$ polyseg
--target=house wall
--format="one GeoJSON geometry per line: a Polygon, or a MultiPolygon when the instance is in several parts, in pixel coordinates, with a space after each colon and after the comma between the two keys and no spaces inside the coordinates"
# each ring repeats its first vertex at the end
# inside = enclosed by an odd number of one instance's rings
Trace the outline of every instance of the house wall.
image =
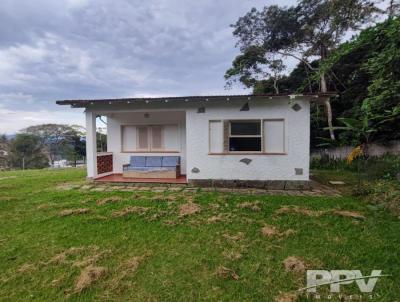
{"type": "MultiPolygon", "coordinates": [[[[121,173],[123,164],[128,164],[131,155],[165,155],[165,153],[134,153],[121,151],[121,125],[140,125],[179,124],[180,148],[179,153],[169,154],[181,156],[182,166],[182,173],[187,175],[188,180],[204,180],[213,179],[230,180],[234,179],[243,180],[289,180],[300,181],[309,180],[310,103],[309,97],[302,97],[291,100],[287,97],[258,99],[249,101],[244,96],[243,100],[230,101],[226,100],[209,102],[205,101],[167,102],[105,105],[91,106],[86,109],[87,117],[96,114],[107,115],[108,124],[107,151],[113,153],[113,161],[114,173],[121,173]],[[232,120],[235,119],[285,119],[285,148],[286,154],[223,154],[211,155],[209,151],[209,120],[232,120]],[[239,111],[246,102],[249,102],[249,111],[239,111]],[[299,104],[302,108],[298,111],[291,109],[294,103],[299,104]],[[249,165],[239,161],[245,158],[252,159],[249,165]],[[198,113],[200,107],[205,108],[205,113],[198,113]],[[145,119],[145,113],[150,113],[149,117],[145,119]],[[302,174],[298,173],[302,168],[302,174]]],[[[218,139],[212,142],[218,144],[218,139]]]]}
{"type": "MultiPolygon", "coordinates": [[[[107,116],[107,151],[113,153],[113,161],[114,173],[122,173],[122,168],[124,164],[129,164],[130,156],[137,155],[149,155],[154,156],[161,155],[175,155],[181,157],[181,173],[186,174],[186,154],[185,111],[170,111],[166,113],[165,111],[154,111],[142,112],[119,112],[106,114],[107,116]],[[179,151],[176,153],[152,152],[126,152],[122,151],[122,126],[126,125],[177,125],[178,137],[178,143],[175,151],[179,151]],[[148,113],[148,117],[145,117],[145,113],[148,113]]],[[[165,140],[167,147],[170,141],[176,141],[176,137],[165,130],[165,140]]],[[[134,135],[131,140],[135,140],[134,135]]]]}
{"type": "Polygon", "coordinates": [[[226,102],[219,104],[207,104],[205,113],[197,113],[197,108],[189,108],[186,112],[186,120],[187,164],[187,178],[196,180],[201,179],[218,179],[227,180],[231,179],[248,180],[309,180],[309,157],[310,115],[309,100],[294,100],[292,104],[288,98],[275,100],[255,100],[249,102],[250,111],[239,111],[245,102],[226,102]],[[209,120],[223,120],[239,119],[285,119],[285,130],[286,154],[282,155],[248,154],[237,154],[209,155],[209,120]],[[301,110],[295,111],[290,107],[296,102],[301,106],[301,110]],[[249,165],[239,161],[244,158],[252,159],[249,165]],[[302,175],[296,175],[296,169],[303,169],[302,175]],[[199,173],[193,173],[198,169],[199,173]]]}

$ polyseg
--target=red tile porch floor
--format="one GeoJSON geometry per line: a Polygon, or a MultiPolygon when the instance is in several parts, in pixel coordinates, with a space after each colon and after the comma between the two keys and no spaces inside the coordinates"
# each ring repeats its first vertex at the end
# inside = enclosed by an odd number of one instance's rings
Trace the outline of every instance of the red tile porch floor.
{"type": "Polygon", "coordinates": [[[176,178],[125,178],[120,174],[113,174],[105,176],[96,178],[95,181],[96,182],[129,183],[154,183],[175,184],[187,184],[187,180],[185,175],[181,175],[181,176],[175,179],[176,178]]]}

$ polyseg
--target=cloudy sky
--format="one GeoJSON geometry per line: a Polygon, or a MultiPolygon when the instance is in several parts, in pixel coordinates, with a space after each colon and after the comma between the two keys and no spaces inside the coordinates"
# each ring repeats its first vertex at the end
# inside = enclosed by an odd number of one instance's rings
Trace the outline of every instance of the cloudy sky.
{"type": "Polygon", "coordinates": [[[55,100],[63,99],[141,96],[164,96],[247,93],[244,89],[238,86],[229,91],[224,90],[224,73],[238,53],[230,25],[251,8],[276,3],[283,4],[294,4],[295,0],[200,0],[194,1],[170,0],[1,0],[0,5],[0,133],[13,133],[22,128],[30,125],[50,122],[84,124],[82,110],[63,107],[54,104],[55,100]]]}

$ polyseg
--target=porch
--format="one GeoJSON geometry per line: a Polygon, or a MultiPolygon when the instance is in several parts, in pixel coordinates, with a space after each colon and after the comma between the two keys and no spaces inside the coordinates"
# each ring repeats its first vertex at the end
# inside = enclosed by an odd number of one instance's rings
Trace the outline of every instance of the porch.
{"type": "Polygon", "coordinates": [[[114,173],[116,174],[111,174],[104,176],[100,176],[95,179],[95,182],[102,183],[144,183],[165,184],[187,184],[187,179],[185,175],[182,175],[177,178],[130,178],[122,177],[124,176],[120,173],[114,173]]]}
{"type": "MultiPolygon", "coordinates": [[[[86,111],[87,133],[88,176],[96,182],[127,183],[186,184],[186,117],[185,111],[174,111],[168,110],[152,111],[134,111],[126,112],[110,111],[94,112],[86,111]],[[132,175],[128,176],[124,167],[131,162],[132,157],[160,158],[172,157],[179,158],[180,166],[180,173],[177,172],[177,178],[164,178],[169,176],[153,176],[153,178],[143,178],[132,175]],[[100,115],[107,117],[107,152],[97,152],[96,129],[96,117],[100,115]],[[94,157],[90,161],[90,155],[94,157]]],[[[154,165],[150,167],[158,167],[154,165]]]]}

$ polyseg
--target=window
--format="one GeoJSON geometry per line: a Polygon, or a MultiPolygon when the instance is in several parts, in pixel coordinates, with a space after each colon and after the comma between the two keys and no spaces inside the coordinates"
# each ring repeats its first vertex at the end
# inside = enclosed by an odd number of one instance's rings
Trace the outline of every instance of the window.
{"type": "Polygon", "coordinates": [[[285,154],[286,149],[285,123],[284,119],[270,119],[266,120],[209,120],[209,150],[210,154],[238,153],[242,152],[247,153],[285,154]]]}
{"type": "Polygon", "coordinates": [[[244,151],[255,152],[262,152],[262,142],[261,125],[261,121],[230,121],[229,142],[229,151],[232,152],[244,151]]]}
{"type": "Polygon", "coordinates": [[[175,152],[179,152],[180,146],[178,125],[125,125],[121,127],[122,149],[123,152],[155,152],[159,151],[162,152],[166,151],[175,152]]]}

